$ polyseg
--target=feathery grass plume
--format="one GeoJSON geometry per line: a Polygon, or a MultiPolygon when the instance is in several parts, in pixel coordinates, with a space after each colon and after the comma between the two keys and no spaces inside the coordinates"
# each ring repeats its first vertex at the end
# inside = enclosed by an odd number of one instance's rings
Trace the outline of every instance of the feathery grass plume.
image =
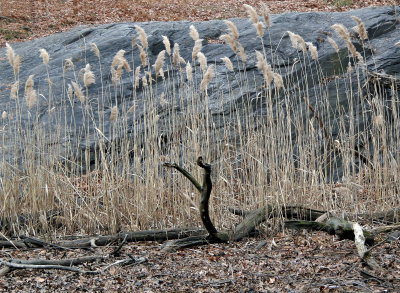
{"type": "Polygon", "coordinates": [[[257,31],[258,36],[261,38],[263,37],[265,29],[265,25],[261,22],[258,22],[255,24],[254,25],[257,31]]]}
{"type": "Polygon", "coordinates": [[[187,62],[186,67],[186,73],[188,81],[191,82],[193,81],[192,68],[191,64],[189,63],[191,62],[187,62]]]}
{"type": "Polygon", "coordinates": [[[87,64],[85,67],[84,72],[83,79],[85,87],[87,87],[91,84],[95,83],[95,78],[94,74],[91,70],[90,64],[87,64]]]}
{"type": "Polygon", "coordinates": [[[336,53],[339,53],[339,48],[336,42],[330,37],[327,38],[327,39],[330,44],[331,44],[334,49],[335,49],[336,53]]]}
{"type": "Polygon", "coordinates": [[[213,64],[211,64],[208,68],[204,75],[200,85],[200,90],[203,91],[207,90],[207,88],[211,80],[214,76],[213,64]]]}
{"type": "Polygon", "coordinates": [[[228,27],[230,34],[235,40],[238,40],[239,38],[239,32],[236,26],[232,21],[226,20],[224,21],[228,27]]]}
{"type": "Polygon", "coordinates": [[[262,72],[264,72],[266,68],[265,69],[266,63],[264,59],[264,57],[262,53],[258,51],[256,51],[257,62],[256,65],[258,69],[262,72]]]}
{"type": "Polygon", "coordinates": [[[49,56],[48,52],[44,49],[40,49],[39,52],[40,50],[40,56],[43,60],[43,63],[47,66],[49,62],[49,56]]]}
{"type": "Polygon", "coordinates": [[[179,65],[181,61],[181,57],[180,55],[179,44],[177,43],[174,44],[173,53],[173,63],[175,67],[179,66],[179,65]]]}
{"type": "Polygon", "coordinates": [[[361,53],[357,51],[356,54],[356,58],[357,56],[358,62],[361,63],[359,64],[364,63],[364,59],[361,54],[361,53]]]}
{"type": "Polygon", "coordinates": [[[3,111],[2,115],[2,119],[4,120],[7,119],[8,116],[6,111],[3,111]]]}
{"type": "Polygon", "coordinates": [[[246,63],[247,57],[245,53],[245,51],[242,45],[240,44],[242,43],[237,42],[237,43],[239,50],[239,55],[243,63],[246,63]]]}
{"type": "Polygon", "coordinates": [[[10,64],[13,68],[14,72],[14,76],[18,76],[17,75],[19,72],[21,62],[21,58],[19,55],[15,55],[15,54],[11,46],[7,43],[6,42],[7,52],[7,56],[10,64]]]}
{"type": "Polygon", "coordinates": [[[197,54],[201,51],[202,45],[202,41],[204,40],[200,39],[195,41],[195,44],[192,51],[192,62],[195,62],[196,56],[197,58],[197,54]]]}
{"type": "Polygon", "coordinates": [[[235,53],[237,52],[237,47],[235,39],[230,35],[229,34],[226,34],[222,35],[218,38],[228,44],[235,53]]]}
{"type": "Polygon", "coordinates": [[[162,79],[165,80],[165,78],[164,71],[161,67],[159,71],[159,77],[160,75],[162,79]]]}
{"type": "Polygon", "coordinates": [[[112,67],[116,67],[116,66],[124,61],[122,61],[124,58],[125,50],[122,50],[122,49],[118,51],[114,57],[111,65],[112,67]]]}
{"type": "Polygon", "coordinates": [[[306,42],[306,43],[311,54],[313,60],[318,60],[318,55],[317,48],[310,42],[306,42]]]}
{"type": "Polygon", "coordinates": [[[365,26],[361,19],[360,18],[355,16],[351,16],[351,18],[357,22],[357,29],[355,30],[359,35],[362,40],[364,40],[368,39],[368,34],[365,28],[365,26]]]}
{"type": "Polygon", "coordinates": [[[72,99],[73,93],[73,89],[71,85],[72,84],[68,84],[67,94],[70,99],[72,99]]]}
{"type": "Polygon", "coordinates": [[[307,49],[304,39],[299,35],[289,31],[286,32],[289,34],[289,35],[293,48],[298,49],[300,49],[304,52],[302,53],[306,53],[307,49]]]}
{"type": "Polygon", "coordinates": [[[156,61],[154,65],[153,65],[155,69],[156,77],[157,78],[161,69],[162,69],[164,62],[166,50],[162,50],[158,55],[156,61]]]}
{"type": "Polygon", "coordinates": [[[16,99],[18,98],[19,82],[20,81],[15,81],[17,82],[14,82],[11,88],[10,95],[10,99],[16,99]]]}
{"type": "Polygon", "coordinates": [[[351,41],[345,41],[349,51],[350,51],[351,55],[355,58],[357,57],[357,52],[355,47],[351,41]]]}
{"type": "Polygon", "coordinates": [[[347,42],[350,42],[350,35],[346,27],[342,24],[335,24],[331,26],[341,38],[347,42]]]}
{"type": "Polygon", "coordinates": [[[91,50],[100,60],[100,52],[96,44],[92,42],[90,43],[91,49],[91,50]]]}
{"type": "Polygon", "coordinates": [[[28,108],[32,108],[36,102],[36,91],[33,89],[34,83],[33,79],[34,75],[30,75],[27,80],[25,86],[25,92],[28,108]]]}
{"type": "Polygon", "coordinates": [[[113,108],[111,110],[110,116],[110,120],[111,122],[115,122],[117,120],[118,116],[119,113],[118,108],[117,106],[113,106],[113,108]]]}
{"type": "Polygon", "coordinates": [[[273,79],[273,73],[271,69],[271,65],[267,64],[267,62],[264,57],[263,54],[258,51],[256,51],[257,59],[256,67],[262,72],[265,82],[266,80],[267,86],[271,86],[270,85],[273,79]]]}
{"type": "Polygon", "coordinates": [[[197,55],[197,57],[201,68],[204,72],[207,68],[207,59],[203,53],[201,52],[200,51],[197,55]]]}
{"type": "Polygon", "coordinates": [[[280,74],[273,72],[273,79],[275,86],[275,88],[280,89],[280,88],[284,88],[284,84],[282,76],[280,74]]]}
{"type": "Polygon", "coordinates": [[[25,84],[25,92],[29,92],[29,91],[33,90],[34,83],[33,79],[34,75],[30,75],[27,80],[25,84]]]}
{"type": "Polygon", "coordinates": [[[143,87],[147,87],[148,85],[148,83],[146,75],[145,74],[142,78],[142,81],[143,87]]]}
{"type": "Polygon", "coordinates": [[[74,69],[74,65],[71,58],[67,58],[69,59],[65,59],[65,63],[63,71],[64,71],[64,73],[69,69],[67,68],[72,68],[73,71],[74,69]]]}
{"type": "Polygon", "coordinates": [[[76,82],[73,81],[71,82],[74,89],[75,94],[82,104],[83,103],[85,102],[85,97],[80,87],[76,82]]]}
{"type": "Polygon", "coordinates": [[[265,23],[267,27],[271,27],[270,20],[270,13],[269,9],[266,4],[262,2],[261,4],[262,8],[262,15],[264,19],[265,23]]]}
{"type": "Polygon", "coordinates": [[[135,70],[135,88],[138,88],[140,84],[140,71],[141,67],[139,66],[137,66],[135,70]]]}
{"type": "Polygon", "coordinates": [[[147,35],[144,30],[140,26],[136,25],[135,26],[135,27],[137,30],[139,34],[139,40],[144,48],[146,49],[148,48],[148,44],[147,35]]]}
{"type": "Polygon", "coordinates": [[[221,58],[222,62],[223,60],[228,70],[232,72],[234,71],[232,62],[231,61],[228,57],[225,57],[221,58]]]}
{"type": "Polygon", "coordinates": [[[199,40],[199,34],[195,27],[192,24],[190,27],[190,32],[189,34],[191,38],[195,41],[199,40]]]}
{"type": "Polygon", "coordinates": [[[171,47],[170,42],[167,36],[162,36],[163,40],[163,43],[168,54],[169,55],[171,55],[171,47]]]}
{"type": "Polygon", "coordinates": [[[139,49],[140,53],[140,58],[143,66],[144,68],[147,64],[147,55],[144,49],[141,45],[137,45],[139,49]]]}
{"type": "Polygon", "coordinates": [[[396,43],[395,42],[395,46],[396,46],[400,47],[400,41],[396,43]]]}
{"type": "Polygon", "coordinates": [[[258,21],[258,16],[256,10],[251,6],[246,4],[242,5],[245,7],[247,12],[250,19],[252,20],[253,24],[256,24],[258,21]]]}

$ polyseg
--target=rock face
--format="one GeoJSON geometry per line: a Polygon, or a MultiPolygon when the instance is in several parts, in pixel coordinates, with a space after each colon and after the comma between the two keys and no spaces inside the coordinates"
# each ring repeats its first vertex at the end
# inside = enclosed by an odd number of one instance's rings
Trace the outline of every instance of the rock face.
{"type": "MultiPolygon", "coordinates": [[[[25,132],[25,138],[39,129],[44,136],[31,143],[50,146],[61,160],[80,158],[80,166],[92,164],[101,140],[108,147],[112,142],[130,139],[143,148],[157,147],[162,154],[169,155],[170,142],[179,142],[177,129],[191,126],[183,124],[170,129],[171,120],[183,122],[189,113],[196,114],[207,125],[199,135],[200,144],[204,138],[214,151],[222,148],[226,140],[239,142],[239,135],[234,131],[241,127],[248,127],[268,138],[266,126],[276,127],[284,117],[298,122],[287,123],[284,127],[290,135],[291,153],[282,155],[298,157],[301,150],[295,146],[304,143],[298,123],[304,123],[307,129],[311,119],[320,143],[318,147],[326,151],[330,148],[316,117],[307,107],[306,100],[316,110],[332,138],[354,149],[364,147],[369,135],[353,137],[355,133],[364,133],[370,127],[375,108],[371,103],[377,90],[373,88],[366,71],[396,76],[400,75],[400,47],[394,45],[400,40],[399,7],[378,7],[339,13],[289,13],[271,16],[271,27],[267,29],[261,41],[250,19],[230,19],[239,30],[239,42],[243,46],[247,59],[245,64],[228,45],[218,39],[229,31],[225,21],[218,20],[203,22],[161,22],[108,24],[96,27],[79,27],[70,31],[31,41],[12,45],[14,52],[23,58],[18,79],[20,81],[18,99],[10,99],[11,86],[15,81],[13,69],[8,62],[6,48],[0,48],[0,110],[7,112],[8,118],[3,117],[2,126],[25,132]],[[196,28],[202,41],[201,52],[207,57],[207,66],[212,65],[215,73],[208,86],[207,94],[199,89],[204,73],[200,70],[198,60],[192,61],[193,40],[189,34],[190,24],[196,28]],[[154,72],[154,64],[159,53],[164,50],[163,35],[168,38],[172,49],[178,43],[181,57],[193,66],[193,88],[187,78],[185,64],[173,65],[174,57],[166,53],[163,68],[164,79],[154,72]],[[273,71],[283,77],[285,87],[277,91],[277,78],[268,89],[257,66],[256,50],[264,53],[273,71]],[[339,23],[349,29],[351,42],[363,58],[362,64],[349,53],[347,45],[330,26],[339,23]],[[118,50],[125,50],[124,56],[132,69],[130,73],[123,67],[121,77],[113,82],[111,65],[118,50]],[[318,54],[318,62],[307,51],[304,55],[301,48],[294,49],[288,31],[297,34],[315,46],[318,54]],[[132,46],[132,37],[141,45],[136,24],[144,30],[148,38],[147,59],[150,65],[143,68],[138,45],[132,46]],[[34,75],[33,80],[38,99],[32,108],[27,107],[24,85],[30,75],[34,75]],[[362,41],[351,28],[358,24],[351,16],[358,16],[364,23],[369,39],[362,41]],[[87,63],[95,75],[95,83],[85,87],[82,78],[87,63]],[[77,90],[73,96],[67,88],[73,80],[82,87],[83,104],[77,96],[77,90]],[[50,57],[48,68],[39,56],[41,48],[46,49],[50,57]],[[229,57],[233,64],[234,74],[227,69],[221,57],[229,57]],[[91,43],[95,43],[100,51],[100,60],[91,49],[91,43]],[[135,68],[140,65],[140,82],[136,84],[135,68]],[[75,71],[65,66],[67,57],[73,62],[75,71]],[[333,48],[327,37],[336,41],[339,51],[333,48]],[[354,69],[351,73],[346,73],[350,62],[354,69]],[[53,84],[49,90],[48,76],[53,84]],[[200,99],[195,106],[192,99],[200,99]],[[151,81],[145,72],[151,72],[151,81]],[[249,123],[249,117],[255,120],[249,123]]],[[[4,158],[15,161],[25,157],[26,143],[20,146],[18,136],[9,132],[3,138],[1,151],[4,158]]],[[[399,87],[381,87],[377,91],[385,98],[381,103],[391,104],[390,98],[398,97],[399,87]]],[[[337,162],[333,177],[341,176],[343,166],[337,162]]],[[[390,113],[383,112],[384,119],[390,119],[390,113]]]]}

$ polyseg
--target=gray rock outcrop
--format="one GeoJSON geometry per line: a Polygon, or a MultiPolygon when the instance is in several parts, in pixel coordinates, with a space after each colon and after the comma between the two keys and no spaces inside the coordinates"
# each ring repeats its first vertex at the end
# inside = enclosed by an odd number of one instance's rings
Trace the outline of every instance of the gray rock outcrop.
{"type": "MultiPolygon", "coordinates": [[[[10,119],[3,117],[0,127],[10,127],[24,131],[26,137],[38,127],[49,141],[39,143],[53,146],[61,161],[80,158],[80,165],[93,164],[95,154],[101,140],[107,144],[128,138],[138,142],[145,148],[147,139],[165,155],[169,152],[168,142],[179,141],[179,134],[170,132],[171,114],[176,121],[183,121],[189,111],[198,112],[200,108],[191,107],[191,99],[200,98],[205,113],[198,113],[214,134],[209,136],[209,144],[220,150],[227,141],[239,141],[234,130],[245,125],[257,129],[284,117],[298,117],[299,121],[308,121],[315,118],[305,103],[304,96],[322,117],[333,139],[345,140],[341,132],[351,122],[355,130],[347,129],[349,134],[366,131],[370,125],[373,113],[371,102],[377,90],[367,84],[370,77],[367,72],[384,73],[395,77],[400,75],[400,47],[394,45],[400,41],[400,7],[377,7],[340,13],[288,13],[271,16],[271,26],[265,33],[261,43],[255,27],[249,19],[231,19],[240,32],[239,41],[248,57],[244,64],[230,47],[219,40],[220,36],[229,32],[225,21],[218,20],[203,22],[161,22],[108,24],[96,27],[78,27],[70,31],[23,43],[12,44],[15,54],[20,55],[22,60],[19,76],[20,81],[18,99],[10,99],[11,85],[15,82],[13,70],[8,61],[6,48],[0,48],[0,110],[15,114],[10,119]],[[173,57],[167,54],[163,68],[165,80],[155,74],[153,65],[159,53],[165,49],[162,36],[167,36],[172,48],[179,43],[180,56],[194,67],[193,75],[196,93],[190,92],[184,63],[179,70],[173,66],[173,57]],[[215,73],[208,86],[207,95],[198,88],[203,76],[198,61],[192,62],[193,39],[189,35],[190,24],[194,26],[203,40],[201,52],[206,56],[208,66],[213,65],[215,73]],[[264,52],[273,71],[280,74],[283,78],[285,88],[277,91],[272,87],[273,96],[268,100],[269,89],[263,86],[263,77],[258,68],[256,51],[264,52]],[[150,66],[140,70],[140,83],[135,87],[135,68],[142,64],[138,46],[132,47],[132,36],[140,44],[136,25],[141,26],[148,36],[148,46],[147,55],[150,66]],[[363,65],[357,65],[358,59],[351,57],[345,42],[331,28],[336,23],[343,24],[351,33],[351,41],[363,59],[363,65]],[[311,42],[317,49],[318,61],[294,48],[287,31],[300,35],[307,42],[311,42]],[[118,50],[125,50],[124,56],[132,69],[129,73],[124,68],[120,79],[113,85],[111,65],[118,50]],[[37,102],[31,109],[26,106],[24,84],[30,75],[34,75],[34,88],[37,93],[37,102]],[[364,23],[369,39],[363,42],[351,28],[358,24],[350,16],[358,16],[364,23]],[[95,84],[88,85],[88,94],[81,78],[85,65],[89,63],[95,75],[95,84]],[[68,95],[68,86],[72,81],[79,82],[85,99],[83,103],[74,95],[68,95]],[[45,48],[51,57],[47,68],[39,56],[41,48],[45,48]],[[109,119],[114,106],[118,108],[119,128],[109,119]],[[152,111],[152,121],[158,125],[157,131],[147,133],[147,129],[155,126],[149,124],[146,111],[152,111]],[[233,64],[234,73],[230,73],[221,58],[229,57],[233,64]],[[147,87],[143,83],[143,78],[150,69],[152,81],[147,87]],[[147,110],[143,97],[150,93],[152,108],[147,110]],[[91,50],[91,43],[96,43],[101,55],[100,59],[91,50]],[[359,72],[346,73],[349,61],[353,67],[359,66],[359,72]],[[67,57],[74,63],[75,71],[70,68],[64,70],[67,57]],[[339,47],[338,54],[329,42],[328,37],[334,39],[339,47]],[[350,106],[349,94],[352,90],[354,95],[350,106]],[[285,111],[288,104],[294,105],[293,109],[285,111]],[[48,75],[52,84],[51,91],[47,81],[48,75]],[[84,159],[85,150],[91,154],[84,159]],[[320,101],[329,100],[328,106],[320,101]],[[281,103],[290,97],[292,101],[281,103]],[[249,117],[255,121],[248,124],[249,117]],[[131,107],[130,115],[126,114],[131,107]]],[[[18,160],[27,151],[19,146],[16,132],[3,135],[1,155],[8,160],[18,160]]],[[[390,98],[399,97],[399,87],[383,87],[378,89],[384,98],[383,102],[391,105],[390,98]]],[[[291,143],[295,145],[300,143],[297,125],[287,124],[287,132],[291,134],[291,143]]],[[[320,137],[320,148],[328,149],[322,131],[314,121],[314,126],[320,137]]],[[[351,147],[361,149],[365,143],[356,138],[351,147]]],[[[337,163],[333,178],[340,176],[342,172],[341,163],[337,163]]],[[[291,153],[283,155],[296,157],[301,150],[294,146],[291,153]]],[[[390,120],[390,112],[383,115],[390,120]]],[[[368,134],[363,138],[368,141],[368,134]]]]}

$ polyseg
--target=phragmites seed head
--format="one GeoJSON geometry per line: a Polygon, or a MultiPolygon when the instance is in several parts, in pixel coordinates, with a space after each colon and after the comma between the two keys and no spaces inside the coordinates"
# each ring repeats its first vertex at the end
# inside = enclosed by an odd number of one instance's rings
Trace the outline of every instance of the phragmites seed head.
{"type": "Polygon", "coordinates": [[[207,68],[207,59],[203,53],[201,52],[200,51],[197,55],[197,57],[201,68],[204,72],[207,68]]]}
{"type": "Polygon", "coordinates": [[[122,49],[118,51],[114,57],[111,65],[112,67],[116,67],[119,63],[120,64],[122,59],[124,58],[125,50],[122,50],[122,49]]]}
{"type": "Polygon", "coordinates": [[[360,39],[364,40],[368,39],[368,34],[365,28],[365,26],[361,19],[360,18],[355,16],[351,16],[351,18],[357,22],[357,29],[354,30],[359,34],[360,38],[360,39]]]}
{"type": "Polygon", "coordinates": [[[229,71],[233,72],[234,71],[232,62],[231,61],[228,57],[224,57],[220,59],[223,61],[224,61],[225,65],[229,71]]]}
{"type": "Polygon", "coordinates": [[[7,55],[9,62],[12,67],[14,67],[14,64],[15,54],[11,46],[7,43],[6,42],[7,51],[7,55]]]}
{"type": "Polygon", "coordinates": [[[261,22],[258,22],[255,24],[254,25],[257,31],[258,36],[261,38],[263,37],[265,29],[265,25],[261,22]]]}
{"type": "Polygon", "coordinates": [[[237,42],[237,43],[239,50],[239,55],[243,63],[246,63],[247,57],[245,53],[244,47],[240,44],[242,43],[237,42]]]}
{"type": "Polygon", "coordinates": [[[73,89],[71,85],[72,84],[68,84],[67,94],[70,100],[72,98],[73,94],[73,89]]]}
{"type": "Polygon", "coordinates": [[[200,39],[195,41],[195,44],[193,48],[192,55],[192,62],[194,62],[197,56],[197,54],[201,51],[202,45],[202,41],[204,40],[200,39]]]}
{"type": "Polygon", "coordinates": [[[395,46],[400,47],[400,41],[396,43],[395,42],[395,46]]]}
{"type": "Polygon", "coordinates": [[[327,39],[330,44],[331,44],[334,49],[335,49],[336,53],[339,53],[339,48],[336,42],[330,37],[327,38],[327,39]]]}
{"type": "Polygon", "coordinates": [[[224,34],[222,35],[218,38],[228,44],[235,53],[237,52],[237,47],[235,39],[230,35],[228,34],[224,34]]]}
{"type": "Polygon", "coordinates": [[[65,72],[69,69],[67,68],[72,68],[73,71],[74,69],[74,65],[71,58],[67,58],[69,59],[65,59],[64,72],[65,72]]]}
{"type": "Polygon", "coordinates": [[[313,60],[318,60],[318,55],[317,48],[310,42],[306,42],[306,43],[311,54],[313,60]]]}
{"type": "Polygon", "coordinates": [[[7,119],[8,116],[6,111],[3,111],[2,115],[2,119],[4,120],[7,119]]]}
{"type": "Polygon", "coordinates": [[[115,122],[117,120],[118,116],[119,113],[118,108],[117,106],[113,106],[113,108],[111,110],[110,116],[110,120],[111,122],[115,122]]]}
{"type": "Polygon", "coordinates": [[[167,36],[162,36],[163,40],[163,43],[165,47],[166,51],[169,54],[167,55],[171,55],[171,47],[170,42],[167,36]]]}
{"type": "Polygon", "coordinates": [[[356,54],[356,58],[357,56],[358,61],[360,64],[364,63],[364,59],[361,54],[361,53],[357,51],[356,54]]]}
{"type": "Polygon", "coordinates": [[[275,88],[280,89],[280,88],[284,88],[284,84],[283,79],[281,75],[277,73],[273,73],[273,79],[275,87],[275,88]]]}
{"type": "Polygon", "coordinates": [[[48,52],[44,49],[40,49],[39,52],[40,50],[40,56],[43,60],[43,63],[46,65],[48,65],[49,61],[49,56],[48,52]]]}
{"type": "Polygon", "coordinates": [[[200,90],[202,91],[206,91],[209,84],[211,80],[214,76],[214,74],[213,65],[211,64],[208,68],[204,75],[200,85],[200,90]]]}
{"type": "Polygon", "coordinates": [[[148,85],[148,83],[146,75],[145,74],[142,78],[142,83],[143,87],[147,87],[148,85]]]}
{"type": "Polygon", "coordinates": [[[256,24],[258,21],[258,16],[256,10],[251,6],[246,4],[242,5],[246,8],[249,18],[252,20],[253,24],[256,24]]]}
{"type": "Polygon", "coordinates": [[[268,8],[265,3],[261,3],[262,9],[262,15],[264,19],[266,26],[269,27],[271,26],[270,21],[270,12],[268,8]]]}
{"type": "Polygon", "coordinates": [[[190,32],[189,34],[191,38],[195,41],[199,40],[199,34],[195,27],[192,24],[190,27],[190,32]]]}
{"type": "Polygon", "coordinates": [[[29,92],[29,91],[33,90],[34,83],[33,79],[34,75],[30,75],[27,80],[25,84],[25,92],[29,92]]]}
{"type": "Polygon", "coordinates": [[[139,66],[137,66],[135,70],[135,88],[138,88],[140,83],[140,71],[141,67],[139,66]]]}
{"type": "Polygon", "coordinates": [[[191,82],[193,81],[192,71],[192,67],[190,63],[191,62],[187,62],[186,67],[186,73],[188,81],[191,82]]]}
{"type": "Polygon", "coordinates": [[[21,59],[20,55],[16,55],[14,59],[14,65],[13,67],[14,71],[14,75],[17,76],[19,72],[21,63],[21,59]]]}
{"type": "Polygon", "coordinates": [[[140,26],[136,25],[135,26],[135,27],[137,30],[139,34],[138,39],[139,37],[139,40],[144,48],[146,49],[148,48],[148,44],[147,35],[145,32],[140,26]]]}
{"type": "Polygon", "coordinates": [[[83,103],[85,102],[85,98],[83,93],[80,87],[76,82],[73,81],[71,82],[74,89],[75,94],[82,104],[83,103]]]}
{"type": "Polygon", "coordinates": [[[33,89],[27,93],[26,98],[28,108],[31,108],[36,104],[37,98],[36,90],[33,89]]]}
{"type": "Polygon", "coordinates": [[[87,64],[84,70],[84,72],[83,79],[85,87],[87,87],[92,84],[95,83],[95,78],[94,74],[91,70],[90,64],[87,64]]]}
{"type": "Polygon", "coordinates": [[[180,55],[179,44],[177,43],[174,44],[173,55],[173,62],[174,66],[178,67],[181,62],[181,57],[180,55]]]}
{"type": "Polygon", "coordinates": [[[333,24],[332,27],[340,37],[341,38],[347,42],[350,42],[350,35],[346,27],[342,24],[333,24]]]}
{"type": "Polygon", "coordinates": [[[352,56],[356,58],[357,56],[357,52],[355,47],[351,41],[346,41],[346,46],[347,44],[348,49],[350,52],[352,56]]]}
{"type": "Polygon", "coordinates": [[[226,20],[225,21],[225,22],[227,25],[231,36],[236,40],[238,40],[239,36],[239,32],[236,26],[232,21],[226,20]]]}
{"type": "Polygon", "coordinates": [[[17,82],[14,82],[11,88],[10,95],[10,99],[17,99],[18,97],[19,85],[19,81],[15,81],[17,82]]]}
{"type": "Polygon", "coordinates": [[[304,53],[306,53],[307,49],[304,39],[299,35],[289,31],[287,31],[289,35],[293,48],[298,49],[300,48],[303,52],[304,53]]]}
{"type": "Polygon", "coordinates": [[[141,45],[137,45],[139,49],[140,54],[140,58],[143,66],[144,68],[147,64],[147,55],[144,49],[141,45]]]}
{"type": "Polygon", "coordinates": [[[90,42],[91,50],[100,60],[100,52],[96,44],[92,42],[91,44],[90,42]]]}
{"type": "Polygon", "coordinates": [[[156,77],[157,78],[161,69],[162,69],[164,62],[166,50],[162,50],[158,55],[156,61],[154,65],[153,65],[155,69],[156,77]]]}
{"type": "Polygon", "coordinates": [[[262,72],[264,72],[266,64],[266,62],[262,53],[258,51],[256,51],[257,61],[256,65],[258,69],[262,72]]]}

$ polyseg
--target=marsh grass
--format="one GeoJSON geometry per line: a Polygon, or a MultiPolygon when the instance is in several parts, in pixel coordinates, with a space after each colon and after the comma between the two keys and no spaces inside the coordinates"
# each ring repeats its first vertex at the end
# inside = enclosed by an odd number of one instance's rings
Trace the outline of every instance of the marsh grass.
{"type": "MultiPolygon", "coordinates": [[[[341,77],[345,84],[348,110],[341,110],[338,97],[331,96],[328,87],[333,84],[320,66],[316,49],[312,43],[306,43],[301,36],[287,32],[297,53],[298,73],[287,77],[266,60],[275,60],[274,51],[245,52],[238,40],[239,33],[232,22],[227,22],[227,33],[222,39],[236,54],[236,58],[222,60],[228,69],[223,71],[224,79],[214,80],[218,64],[207,64],[207,57],[201,51],[201,37],[192,25],[190,31],[194,48],[191,60],[182,60],[177,42],[171,51],[169,39],[163,35],[165,51],[161,51],[155,64],[150,64],[147,54],[148,46],[146,32],[137,26],[138,36],[132,40],[132,46],[139,48],[141,64],[133,64],[123,50],[119,51],[111,64],[112,86],[107,88],[102,80],[101,53],[95,44],[91,44],[92,53],[99,59],[99,71],[92,71],[90,63],[80,70],[67,58],[64,68],[64,95],[58,104],[53,104],[51,76],[47,76],[48,92],[39,92],[40,96],[47,98],[49,119],[57,131],[49,132],[45,126],[25,127],[26,121],[37,122],[37,93],[33,77],[25,81],[19,79],[19,59],[8,45],[8,57],[15,73],[12,81],[25,86],[24,97],[17,87],[12,90],[10,102],[17,106],[3,109],[0,209],[3,233],[46,233],[52,235],[75,233],[113,233],[119,231],[199,225],[197,205],[199,195],[187,180],[175,172],[161,167],[164,161],[178,162],[200,179],[202,175],[195,162],[200,154],[213,166],[212,216],[218,228],[231,229],[239,219],[227,212],[227,207],[254,209],[264,204],[297,205],[337,212],[364,213],[399,207],[398,153],[400,149],[399,113],[396,103],[398,90],[392,85],[392,96],[386,96],[378,84],[364,92],[362,83],[367,73],[360,52],[356,52],[341,26],[335,25],[347,46],[351,66],[340,63],[341,77]],[[239,91],[246,93],[254,83],[258,93],[257,97],[245,95],[239,104],[229,101],[229,93],[220,92],[218,82],[239,84],[239,91]],[[111,96],[124,95],[120,82],[123,75],[130,75],[134,89],[142,88],[143,98],[138,100],[136,92],[128,99],[114,99],[122,102],[111,104],[111,96]],[[209,114],[209,89],[219,93],[220,108],[228,102],[229,108],[220,118],[209,114]],[[65,110],[67,105],[81,109],[82,128],[77,132],[76,122],[65,110]],[[247,75],[245,61],[252,53],[257,60],[258,75],[247,75]],[[96,137],[96,147],[78,152],[71,139],[81,138],[79,144],[88,145],[90,136],[96,137]],[[371,165],[360,163],[355,148],[364,141],[363,155],[371,160],[371,165]],[[102,83],[100,96],[90,94],[91,83],[102,83]],[[308,100],[310,84],[319,91],[312,103],[308,100]],[[368,126],[360,131],[353,117],[363,120],[368,126]],[[336,179],[333,174],[338,166],[343,166],[343,173],[336,179]],[[298,92],[287,91],[294,84],[298,84],[298,92]],[[333,138],[333,126],[338,124],[338,134],[333,138]],[[172,77],[181,82],[178,88],[172,83],[172,77]],[[143,109],[143,116],[137,117],[139,108],[143,109]],[[135,134],[135,138],[128,137],[129,130],[135,134]],[[12,160],[7,159],[6,153],[14,155],[12,160]],[[218,118],[224,127],[216,127],[218,118]],[[243,70],[232,71],[234,65],[243,70]],[[66,80],[67,75],[72,76],[72,82],[66,80]],[[132,126],[127,121],[136,121],[132,126]]],[[[271,25],[267,7],[261,13],[266,24],[261,23],[254,8],[246,6],[255,28],[255,36],[262,42],[271,25]]],[[[281,227],[282,221],[278,216],[264,229],[267,233],[281,227]]],[[[48,54],[41,50],[41,55],[49,73],[48,54]]],[[[341,53],[334,40],[329,39],[340,60],[341,53]]],[[[363,27],[357,18],[359,30],[363,27]]],[[[368,41],[363,34],[363,43],[368,41]]]]}

